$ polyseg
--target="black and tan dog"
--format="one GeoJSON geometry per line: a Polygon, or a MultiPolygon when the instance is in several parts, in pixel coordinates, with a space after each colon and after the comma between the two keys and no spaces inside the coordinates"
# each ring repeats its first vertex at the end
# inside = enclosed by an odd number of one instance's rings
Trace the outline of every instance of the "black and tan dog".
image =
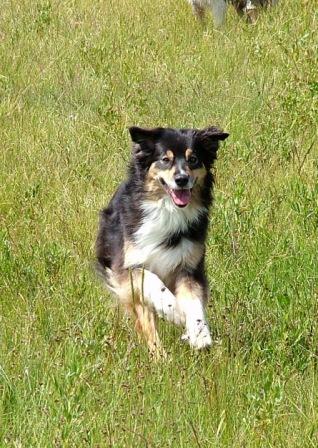
{"type": "Polygon", "coordinates": [[[129,130],[133,143],[132,156],[126,181],[121,184],[107,207],[101,212],[100,225],[96,246],[99,271],[102,273],[110,290],[116,294],[120,303],[136,318],[136,328],[145,338],[151,351],[156,354],[160,349],[160,343],[156,329],[156,316],[161,316],[174,323],[184,325],[186,330],[183,339],[188,340],[191,346],[198,349],[211,345],[211,338],[204,311],[208,296],[207,285],[204,265],[205,245],[209,215],[209,209],[212,203],[213,176],[211,172],[211,168],[216,158],[220,139],[223,140],[229,136],[214,126],[202,130],[161,128],[145,129],[132,126],[129,130]]]}

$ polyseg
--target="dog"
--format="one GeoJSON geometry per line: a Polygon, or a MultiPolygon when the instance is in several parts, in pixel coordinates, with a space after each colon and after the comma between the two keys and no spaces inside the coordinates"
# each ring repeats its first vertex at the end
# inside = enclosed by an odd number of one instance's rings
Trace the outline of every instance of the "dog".
{"type": "Polygon", "coordinates": [[[109,289],[117,296],[120,305],[134,317],[136,331],[145,338],[151,353],[157,356],[163,353],[156,327],[157,316],[179,325],[185,326],[185,333],[181,339],[188,341],[192,348],[201,349],[211,345],[211,337],[205,313],[205,307],[208,297],[208,290],[204,264],[206,239],[209,217],[209,210],[213,201],[212,194],[214,179],[211,169],[217,156],[219,141],[225,140],[230,135],[213,126],[201,130],[164,128],[145,129],[138,127],[129,127],[132,143],[132,154],[127,178],[118,188],[107,207],[101,211],[99,227],[96,243],[97,266],[109,289]]]}
{"type": "Polygon", "coordinates": [[[216,28],[217,27],[221,27],[224,23],[228,4],[231,3],[234,7],[239,15],[241,16],[245,15],[250,23],[255,23],[257,19],[258,6],[264,7],[277,5],[278,0],[188,0],[192,6],[193,11],[197,18],[201,20],[204,18],[205,12],[209,8],[212,12],[216,28]]]}

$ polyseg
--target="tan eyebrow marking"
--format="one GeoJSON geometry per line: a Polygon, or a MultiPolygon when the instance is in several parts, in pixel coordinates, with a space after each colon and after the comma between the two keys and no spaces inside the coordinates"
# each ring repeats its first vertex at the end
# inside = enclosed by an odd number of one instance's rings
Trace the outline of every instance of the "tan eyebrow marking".
{"type": "Polygon", "coordinates": [[[166,156],[172,161],[174,160],[174,154],[171,150],[167,150],[166,152],[166,156]]]}
{"type": "Polygon", "coordinates": [[[189,159],[193,152],[192,149],[188,148],[185,153],[186,159],[187,160],[189,159]]]}

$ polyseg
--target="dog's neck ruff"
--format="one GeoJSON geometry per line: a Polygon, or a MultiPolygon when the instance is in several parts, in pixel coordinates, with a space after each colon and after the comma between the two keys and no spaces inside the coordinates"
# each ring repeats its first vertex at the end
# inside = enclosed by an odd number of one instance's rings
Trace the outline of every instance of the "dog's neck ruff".
{"type": "Polygon", "coordinates": [[[187,231],[192,224],[198,221],[203,214],[207,213],[207,209],[202,206],[195,206],[191,204],[184,208],[180,208],[173,204],[170,197],[166,196],[158,201],[153,201],[147,200],[142,202],[141,207],[143,214],[142,224],[135,234],[135,241],[142,245],[147,244],[147,239],[155,239],[157,245],[165,241],[169,236],[187,231]]]}
{"type": "Polygon", "coordinates": [[[201,206],[195,206],[191,204],[185,208],[179,208],[172,203],[170,197],[166,197],[158,201],[143,201],[141,205],[143,216],[140,226],[134,234],[133,238],[134,250],[125,256],[125,268],[142,265],[158,275],[163,279],[179,265],[183,265],[194,266],[198,261],[192,255],[194,246],[196,243],[185,236],[181,238],[179,244],[174,247],[166,247],[165,244],[173,235],[186,233],[192,224],[200,220],[200,217],[208,212],[206,208],[201,206]]]}

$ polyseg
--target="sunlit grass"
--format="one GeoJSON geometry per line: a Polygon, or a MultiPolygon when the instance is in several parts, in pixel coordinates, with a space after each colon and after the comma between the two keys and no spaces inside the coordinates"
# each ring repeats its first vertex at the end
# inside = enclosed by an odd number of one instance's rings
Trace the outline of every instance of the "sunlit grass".
{"type": "Polygon", "coordinates": [[[262,14],[257,26],[249,26],[230,10],[225,28],[215,31],[210,20],[202,26],[196,22],[186,1],[35,1],[3,1],[0,16],[0,69],[1,202],[0,262],[1,272],[0,331],[0,445],[16,447],[44,446],[185,447],[317,447],[317,422],[317,277],[318,175],[317,150],[317,14],[314,2],[281,0],[279,7],[262,14]],[[99,209],[107,202],[124,175],[129,155],[128,125],[151,126],[203,126],[217,123],[232,135],[220,149],[216,170],[217,183],[207,249],[207,268],[212,297],[208,311],[215,342],[212,352],[196,354],[179,341],[180,329],[160,323],[160,333],[169,357],[166,362],[153,365],[135,336],[132,324],[121,317],[91,270],[99,209]]]}

